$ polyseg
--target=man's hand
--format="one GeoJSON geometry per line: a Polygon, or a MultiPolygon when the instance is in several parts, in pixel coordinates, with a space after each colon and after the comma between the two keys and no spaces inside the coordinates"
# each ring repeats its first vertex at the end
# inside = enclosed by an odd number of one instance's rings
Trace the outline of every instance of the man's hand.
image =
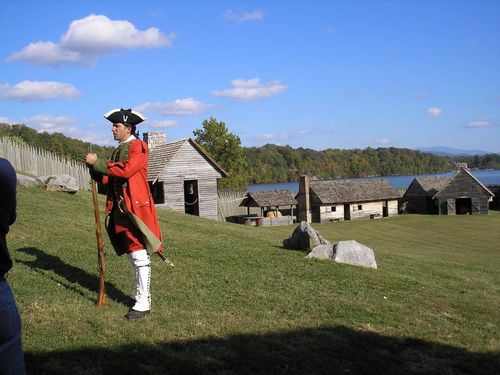
{"type": "Polygon", "coordinates": [[[84,162],[89,165],[94,165],[97,159],[97,155],[94,153],[88,153],[84,158],[84,162]]]}

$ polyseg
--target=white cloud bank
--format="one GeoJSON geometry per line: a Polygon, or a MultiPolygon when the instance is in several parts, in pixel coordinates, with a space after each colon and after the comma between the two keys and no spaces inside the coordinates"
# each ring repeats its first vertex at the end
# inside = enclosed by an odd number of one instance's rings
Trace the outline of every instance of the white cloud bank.
{"type": "Polygon", "coordinates": [[[19,100],[24,102],[41,101],[62,98],[73,98],[81,94],[75,87],[70,84],[52,81],[32,81],[26,80],[14,85],[4,84],[0,84],[0,99],[19,100]]]}
{"type": "Polygon", "coordinates": [[[151,128],[160,129],[176,127],[179,125],[178,121],[172,120],[153,120],[148,123],[148,124],[151,128]]]}
{"type": "Polygon", "coordinates": [[[480,120],[476,121],[472,121],[465,125],[464,127],[467,128],[479,129],[483,128],[487,128],[491,126],[491,124],[489,121],[485,120],[480,120]]]}
{"type": "Polygon", "coordinates": [[[140,112],[147,112],[152,110],[157,111],[164,115],[179,115],[181,116],[196,115],[200,113],[204,110],[208,108],[212,107],[212,105],[205,104],[192,98],[186,98],[184,99],[178,99],[173,102],[160,103],[158,102],[147,102],[137,106],[133,108],[140,112]]]}
{"type": "Polygon", "coordinates": [[[158,28],[152,27],[144,31],[138,30],[131,22],[124,20],[112,20],[105,16],[92,14],[84,18],[72,21],[68,29],[62,37],[59,43],[48,41],[42,41],[31,43],[20,51],[14,53],[7,58],[8,61],[24,61],[35,64],[57,66],[64,63],[83,64],[93,64],[99,56],[121,49],[157,48],[166,46],[170,47],[175,37],[174,33],[165,36],[158,28]]]}
{"type": "Polygon", "coordinates": [[[74,134],[77,132],[77,128],[75,126],[75,121],[73,118],[65,116],[41,115],[36,115],[22,121],[30,126],[40,131],[45,131],[49,133],[58,132],[69,134],[74,134]]]}
{"type": "Polygon", "coordinates": [[[232,22],[238,23],[252,21],[260,21],[264,19],[264,13],[260,10],[236,12],[232,10],[227,10],[222,16],[222,18],[232,22]]]}
{"type": "Polygon", "coordinates": [[[388,145],[392,143],[392,140],[388,138],[384,138],[376,140],[372,143],[379,145],[388,145]]]}
{"type": "Polygon", "coordinates": [[[287,89],[287,86],[279,81],[272,81],[266,84],[261,83],[259,78],[249,79],[250,80],[237,79],[232,81],[231,84],[232,88],[213,91],[213,96],[222,97],[245,101],[257,100],[279,95],[287,89]]]}
{"type": "Polygon", "coordinates": [[[434,107],[427,109],[426,114],[428,117],[435,118],[441,116],[443,112],[442,109],[441,109],[437,107],[434,107]]]}

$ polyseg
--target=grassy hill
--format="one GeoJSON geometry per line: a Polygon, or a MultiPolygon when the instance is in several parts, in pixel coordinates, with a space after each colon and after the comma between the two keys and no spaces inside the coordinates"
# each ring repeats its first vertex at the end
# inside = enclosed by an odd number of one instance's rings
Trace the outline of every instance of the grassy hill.
{"type": "Polygon", "coordinates": [[[486,216],[430,216],[408,215],[378,220],[354,221],[313,226],[331,242],[353,239],[374,249],[379,269],[375,270],[304,258],[305,252],[284,250],[280,243],[293,232],[294,226],[260,228],[217,222],[162,210],[159,216],[168,256],[177,266],[172,268],[154,258],[152,284],[153,310],[151,315],[140,321],[127,321],[123,317],[127,310],[124,303],[135,285],[127,258],[115,256],[106,237],[108,306],[95,307],[98,285],[97,256],[93,213],[90,192],[71,195],[18,187],[18,219],[8,236],[9,246],[15,265],[9,276],[22,316],[24,346],[28,372],[35,374],[68,374],[265,373],[283,373],[476,374],[494,374],[500,367],[500,272],[500,211],[486,216]]]}

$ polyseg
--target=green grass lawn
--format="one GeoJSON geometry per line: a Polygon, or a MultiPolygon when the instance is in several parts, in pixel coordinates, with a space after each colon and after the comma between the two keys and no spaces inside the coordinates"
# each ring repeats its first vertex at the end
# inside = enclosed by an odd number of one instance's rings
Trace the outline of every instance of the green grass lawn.
{"type": "Polygon", "coordinates": [[[158,212],[168,256],[177,265],[171,268],[154,257],[152,283],[153,309],[151,315],[139,321],[127,321],[125,301],[134,287],[133,275],[126,257],[117,257],[105,237],[108,304],[104,307],[95,307],[98,284],[97,255],[92,201],[89,191],[71,195],[19,187],[17,220],[7,238],[15,265],[9,276],[22,317],[24,346],[28,374],[132,374],[201,373],[239,374],[261,373],[348,374],[496,374],[500,368],[500,211],[481,216],[439,216],[405,215],[391,218],[312,225],[331,242],[353,239],[373,249],[378,263],[377,270],[305,258],[306,252],[282,249],[282,240],[291,235],[295,226],[262,228],[217,222],[163,210],[158,212]]]}

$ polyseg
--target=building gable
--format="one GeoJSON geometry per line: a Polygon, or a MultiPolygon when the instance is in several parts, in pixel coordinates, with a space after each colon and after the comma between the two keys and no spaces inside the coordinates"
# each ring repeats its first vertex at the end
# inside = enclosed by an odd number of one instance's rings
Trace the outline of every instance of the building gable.
{"type": "Polygon", "coordinates": [[[461,167],[442,189],[434,195],[433,199],[442,199],[464,197],[492,197],[495,195],[487,188],[465,168],[461,167]]]}
{"type": "Polygon", "coordinates": [[[448,182],[448,178],[441,176],[431,176],[429,177],[418,177],[413,180],[404,194],[403,198],[414,197],[432,197],[444,187],[448,182]]]}
{"type": "Polygon", "coordinates": [[[159,145],[152,150],[149,157],[148,166],[148,181],[156,182],[157,180],[164,181],[171,179],[197,179],[204,178],[208,179],[225,177],[227,174],[199,145],[190,138],[187,138],[182,140],[159,145]]]}
{"type": "Polygon", "coordinates": [[[158,180],[162,181],[195,180],[204,180],[217,179],[223,177],[219,170],[214,168],[212,164],[193,145],[191,142],[184,142],[182,145],[172,157],[159,175],[158,180]]]}

